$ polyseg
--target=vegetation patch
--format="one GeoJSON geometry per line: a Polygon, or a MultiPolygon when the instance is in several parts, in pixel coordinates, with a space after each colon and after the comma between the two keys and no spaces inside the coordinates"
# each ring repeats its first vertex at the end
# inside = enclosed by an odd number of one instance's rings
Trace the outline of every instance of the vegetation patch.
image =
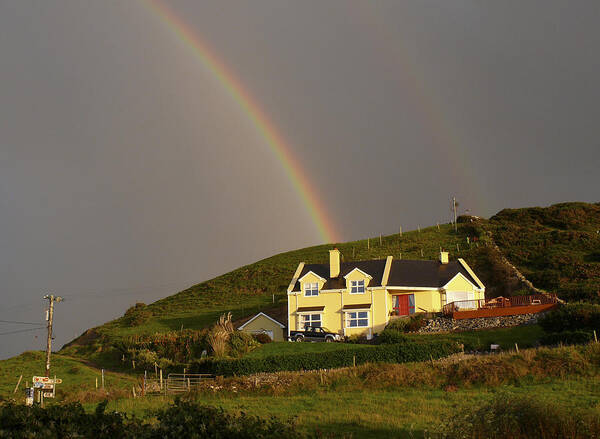
{"type": "Polygon", "coordinates": [[[351,366],[357,364],[386,362],[395,363],[422,361],[444,357],[460,351],[458,344],[447,341],[436,341],[420,343],[413,342],[400,344],[375,346],[369,349],[359,348],[349,348],[320,353],[304,353],[268,356],[263,358],[256,358],[246,357],[238,359],[207,360],[191,363],[189,371],[196,373],[206,373],[220,376],[247,375],[262,372],[327,369],[351,366]]]}
{"type": "Polygon", "coordinates": [[[567,408],[554,402],[541,400],[537,397],[501,393],[485,404],[474,406],[453,416],[445,429],[448,438],[480,438],[499,439],[503,438],[522,439],[536,438],[543,439],[568,438],[600,438],[600,413],[592,409],[577,409],[567,408]]]}

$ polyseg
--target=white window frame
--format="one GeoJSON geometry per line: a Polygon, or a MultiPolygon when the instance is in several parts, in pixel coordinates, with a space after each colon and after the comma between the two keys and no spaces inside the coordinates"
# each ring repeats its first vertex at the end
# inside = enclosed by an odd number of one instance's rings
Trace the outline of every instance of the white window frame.
{"type": "Polygon", "coordinates": [[[353,280],[351,281],[350,282],[350,294],[364,294],[366,290],[365,284],[365,280],[353,280]],[[352,289],[356,289],[355,293],[352,289]]]}
{"type": "Polygon", "coordinates": [[[317,327],[322,327],[323,319],[323,313],[321,312],[308,312],[300,314],[300,330],[304,330],[306,323],[305,318],[308,317],[309,319],[310,326],[313,327],[312,323],[313,321],[312,317],[318,314],[319,318],[319,319],[314,321],[318,321],[319,322],[319,326],[317,327]]]}
{"type": "Polygon", "coordinates": [[[352,328],[350,329],[359,328],[366,328],[370,327],[370,322],[369,311],[367,310],[354,310],[350,311],[345,311],[346,315],[346,328],[352,328]],[[365,320],[365,318],[363,318],[359,317],[359,313],[364,313],[366,314],[366,323],[365,325],[358,325],[358,321],[363,320],[365,320]],[[351,322],[352,320],[356,320],[357,322],[357,326],[351,326],[351,322]],[[350,314],[356,314],[356,317],[352,318],[350,314]]]}
{"type": "Polygon", "coordinates": [[[317,282],[308,282],[304,284],[304,296],[307,297],[314,297],[319,295],[319,283],[317,282]],[[309,294],[307,293],[312,292],[309,294]]]}

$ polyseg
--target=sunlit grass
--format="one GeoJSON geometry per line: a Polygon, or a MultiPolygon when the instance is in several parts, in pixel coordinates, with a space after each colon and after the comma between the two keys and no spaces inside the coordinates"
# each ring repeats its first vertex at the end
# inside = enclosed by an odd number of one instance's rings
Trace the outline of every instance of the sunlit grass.
{"type": "MultiPolygon", "coordinates": [[[[320,431],[335,434],[340,438],[352,432],[356,437],[374,438],[409,437],[411,433],[418,435],[425,431],[439,431],[442,421],[456,415],[473,404],[479,404],[489,400],[500,391],[518,395],[534,395],[542,400],[553,401],[569,408],[582,408],[600,411],[600,383],[591,377],[562,380],[553,380],[546,383],[511,385],[488,388],[477,387],[460,389],[450,392],[439,389],[416,388],[401,388],[372,391],[333,391],[287,396],[268,396],[194,395],[199,403],[220,407],[232,412],[242,412],[263,417],[275,416],[282,420],[296,418],[299,428],[308,432],[320,431]]],[[[173,401],[172,397],[150,397],[109,402],[109,408],[143,417],[150,410],[158,409],[173,401]]]]}

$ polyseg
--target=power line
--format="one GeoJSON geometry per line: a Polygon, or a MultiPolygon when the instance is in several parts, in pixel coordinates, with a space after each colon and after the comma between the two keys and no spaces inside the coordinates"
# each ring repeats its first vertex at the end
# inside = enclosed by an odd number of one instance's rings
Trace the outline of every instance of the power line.
{"type": "Polygon", "coordinates": [[[35,323],[31,322],[11,321],[7,320],[0,320],[0,323],[20,324],[33,325],[42,325],[43,327],[43,324],[38,322],[35,323]]]}
{"type": "Polygon", "coordinates": [[[43,327],[26,329],[12,331],[1,333],[0,332],[0,336],[5,335],[13,334],[18,333],[34,331],[37,331],[45,329],[44,325],[43,327]]]}

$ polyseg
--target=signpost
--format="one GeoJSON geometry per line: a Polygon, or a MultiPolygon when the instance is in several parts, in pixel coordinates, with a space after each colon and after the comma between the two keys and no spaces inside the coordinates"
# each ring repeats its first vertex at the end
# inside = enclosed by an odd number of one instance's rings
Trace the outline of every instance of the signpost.
{"type": "Polygon", "coordinates": [[[43,402],[43,398],[54,398],[55,396],[56,385],[62,383],[62,379],[45,377],[46,376],[33,376],[33,388],[38,390],[40,397],[40,402],[44,403],[43,402]]]}

